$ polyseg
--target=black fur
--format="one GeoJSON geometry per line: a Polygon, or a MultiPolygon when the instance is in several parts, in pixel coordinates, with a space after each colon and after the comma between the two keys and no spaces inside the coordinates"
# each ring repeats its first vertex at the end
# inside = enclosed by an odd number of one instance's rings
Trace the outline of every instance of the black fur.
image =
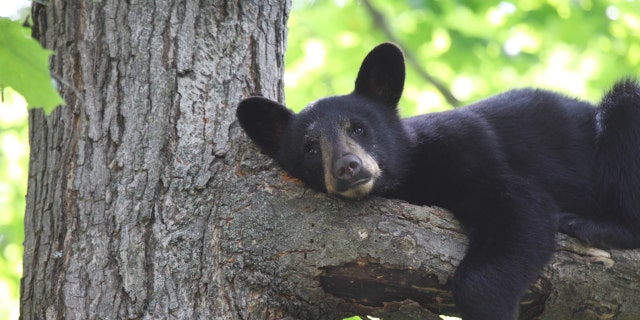
{"type": "Polygon", "coordinates": [[[405,72],[402,52],[393,44],[382,44],[371,51],[360,67],[354,93],[317,100],[296,116],[278,103],[258,97],[246,99],[238,106],[237,115],[241,125],[252,139],[287,171],[317,190],[333,192],[346,197],[359,198],[370,194],[402,199],[418,205],[437,205],[450,209],[467,229],[470,241],[466,254],[454,275],[454,299],[464,319],[515,319],[519,300],[553,254],[557,229],[574,236],[587,243],[603,247],[640,248],[640,86],[632,80],[621,81],[606,95],[598,107],[545,90],[523,89],[510,91],[455,110],[399,119],[396,108],[403,89],[405,72]]]}

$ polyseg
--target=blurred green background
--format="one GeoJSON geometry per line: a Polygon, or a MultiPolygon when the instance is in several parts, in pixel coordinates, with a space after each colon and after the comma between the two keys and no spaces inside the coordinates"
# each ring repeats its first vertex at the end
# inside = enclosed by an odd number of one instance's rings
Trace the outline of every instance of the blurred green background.
{"type": "MultiPolygon", "coordinates": [[[[637,77],[640,73],[640,2],[636,0],[522,0],[514,1],[456,0],[420,0],[398,1],[366,0],[294,0],[290,18],[285,80],[287,106],[298,111],[311,101],[328,95],[350,93],[362,59],[371,48],[384,41],[395,41],[415,63],[408,65],[405,94],[400,103],[402,116],[443,110],[468,103],[511,88],[530,86],[548,88],[595,102],[614,81],[622,77],[637,77]],[[443,87],[439,90],[428,77],[434,78],[443,87]]],[[[26,105],[19,95],[5,88],[0,106],[0,207],[4,209],[0,215],[0,319],[18,319],[19,279],[22,269],[23,218],[24,214],[28,158],[26,105]]],[[[14,12],[29,2],[22,0],[1,0],[0,15],[20,19],[14,12]]]]}
{"type": "Polygon", "coordinates": [[[366,53],[377,44],[392,39],[402,47],[407,55],[417,59],[418,68],[412,65],[408,67],[404,96],[400,104],[403,116],[446,109],[452,107],[439,91],[421,76],[419,72],[426,72],[440,81],[463,105],[511,88],[530,86],[548,88],[596,102],[601,95],[615,80],[625,76],[637,76],[640,70],[640,1],[550,0],[488,1],[484,0],[420,0],[398,1],[363,0],[294,0],[290,20],[285,80],[287,104],[297,111],[310,101],[327,95],[350,92],[359,66],[366,53]]]}

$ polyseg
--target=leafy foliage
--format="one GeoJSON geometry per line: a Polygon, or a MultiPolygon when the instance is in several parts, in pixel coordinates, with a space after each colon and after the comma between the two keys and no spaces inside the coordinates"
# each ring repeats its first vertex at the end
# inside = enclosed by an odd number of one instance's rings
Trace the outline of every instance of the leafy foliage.
{"type": "MultiPolygon", "coordinates": [[[[488,1],[474,0],[443,1],[429,0],[394,1],[370,0],[295,0],[290,21],[285,82],[288,107],[300,110],[310,101],[327,95],[348,93],[352,90],[354,78],[362,58],[376,44],[390,39],[365,4],[370,3],[388,23],[387,32],[392,33],[408,55],[414,55],[422,68],[445,84],[456,98],[466,103],[515,87],[531,86],[548,88],[594,101],[618,78],[638,75],[640,71],[640,12],[638,3],[633,1],[565,0],[488,1]]],[[[405,116],[451,108],[440,92],[419,75],[415,68],[409,67],[401,112],[405,116]]]]}
{"type": "Polygon", "coordinates": [[[25,194],[27,189],[28,137],[26,103],[22,97],[13,90],[5,89],[4,100],[0,102],[0,178],[0,207],[3,211],[0,215],[0,319],[17,318],[18,313],[19,281],[22,274],[22,242],[24,238],[24,227],[23,222],[25,207],[25,194]]]}
{"type": "Polygon", "coordinates": [[[48,63],[48,59],[52,52],[48,50],[44,50],[37,41],[30,37],[28,28],[22,27],[20,23],[6,18],[0,18],[0,64],[0,87],[11,87],[22,95],[26,100],[29,106],[43,108],[47,114],[59,105],[63,104],[63,100],[52,85],[48,63]]]}

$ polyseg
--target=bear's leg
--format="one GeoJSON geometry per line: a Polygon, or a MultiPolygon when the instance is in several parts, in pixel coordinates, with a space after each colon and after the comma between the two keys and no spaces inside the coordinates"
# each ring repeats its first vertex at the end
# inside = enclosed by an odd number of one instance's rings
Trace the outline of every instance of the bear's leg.
{"type": "Polygon", "coordinates": [[[532,242],[526,241],[517,244],[518,239],[496,238],[489,242],[485,242],[477,240],[470,244],[467,254],[457,269],[454,276],[454,299],[463,319],[468,320],[474,319],[481,320],[512,320],[517,318],[518,305],[525,292],[538,276],[540,272],[552,255],[555,242],[553,235],[547,235],[545,239],[537,239],[537,243],[542,246],[535,248],[531,247],[532,242]],[[497,245],[492,241],[508,242],[512,245],[497,245]],[[492,253],[490,247],[495,247],[492,253]]]}
{"type": "Polygon", "coordinates": [[[521,299],[529,287],[536,279],[553,254],[555,247],[555,237],[557,230],[557,206],[545,192],[535,192],[533,187],[527,188],[520,186],[515,194],[510,192],[511,196],[506,196],[490,205],[482,211],[475,211],[476,217],[482,217],[481,222],[468,229],[469,245],[465,256],[455,273],[453,294],[456,305],[464,319],[493,320],[499,319],[512,320],[517,318],[518,306],[521,299]]]}
{"type": "Polygon", "coordinates": [[[599,213],[592,221],[587,217],[565,214],[561,216],[561,226],[562,230],[579,238],[590,244],[606,247],[625,248],[640,248],[640,84],[633,80],[624,80],[615,84],[609,93],[607,93],[600,104],[596,122],[597,135],[596,140],[595,164],[594,164],[596,184],[595,197],[599,202],[599,213]]]}
{"type": "Polygon", "coordinates": [[[623,223],[612,220],[606,221],[602,219],[596,220],[570,213],[562,213],[560,216],[560,231],[566,234],[576,237],[589,246],[594,246],[602,248],[611,248],[630,249],[640,247],[640,229],[632,222],[623,223]]]}

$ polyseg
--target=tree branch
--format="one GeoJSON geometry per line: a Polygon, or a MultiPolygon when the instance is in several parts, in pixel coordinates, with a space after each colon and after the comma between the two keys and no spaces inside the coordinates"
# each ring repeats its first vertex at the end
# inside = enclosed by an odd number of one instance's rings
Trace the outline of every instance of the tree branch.
{"type": "Polygon", "coordinates": [[[418,73],[422,77],[428,82],[432,84],[445,98],[449,104],[455,107],[459,106],[461,103],[448,89],[441,81],[433,76],[425,70],[422,67],[413,53],[407,49],[408,47],[401,42],[391,29],[386,19],[382,13],[373,6],[370,0],[362,0],[365,6],[372,18],[375,26],[381,29],[389,40],[397,44],[403,49],[408,62],[418,73]]]}
{"type": "MultiPolygon", "coordinates": [[[[390,319],[437,319],[438,314],[457,315],[449,290],[452,274],[464,255],[467,238],[458,223],[449,212],[439,208],[414,206],[401,201],[376,198],[363,201],[345,201],[314,192],[291,179],[284,179],[267,166],[249,151],[238,171],[247,173],[235,190],[252,190],[245,194],[247,205],[234,214],[233,224],[241,225],[249,237],[243,240],[244,261],[251,261],[251,273],[273,275],[268,287],[297,307],[281,311],[293,317],[329,319],[357,315],[369,315],[390,319]],[[274,226],[266,236],[264,230],[265,221],[274,226]]],[[[618,250],[606,251],[584,247],[572,238],[558,233],[558,247],[554,258],[531,287],[520,306],[520,319],[604,319],[614,314],[621,319],[640,319],[640,284],[637,280],[640,267],[640,250],[618,250]]]]}

